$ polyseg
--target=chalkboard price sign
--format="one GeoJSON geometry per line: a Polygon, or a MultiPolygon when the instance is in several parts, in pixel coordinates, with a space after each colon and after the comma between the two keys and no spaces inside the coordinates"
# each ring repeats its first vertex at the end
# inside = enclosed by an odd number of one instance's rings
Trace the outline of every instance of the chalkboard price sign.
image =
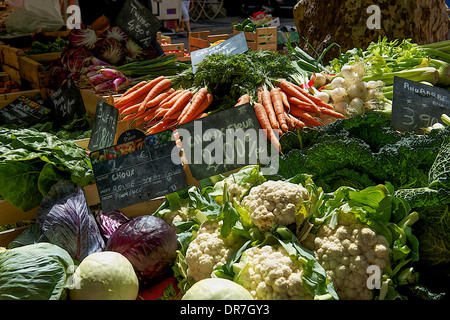
{"type": "Polygon", "coordinates": [[[219,174],[227,172],[251,164],[263,163],[273,156],[273,152],[270,142],[267,141],[267,137],[262,131],[254,110],[253,106],[249,104],[245,104],[236,107],[212,114],[206,117],[180,125],[178,129],[187,161],[189,165],[192,175],[195,179],[200,180],[219,174]]]}
{"type": "Polygon", "coordinates": [[[52,94],[51,99],[53,101],[55,114],[57,119],[59,120],[61,124],[65,124],[70,122],[75,118],[80,118],[84,116],[86,112],[84,102],[79,89],[75,83],[72,79],[68,79],[59,89],[52,94]]]}
{"type": "Polygon", "coordinates": [[[121,10],[115,21],[116,25],[118,26],[138,44],[145,49],[150,49],[152,43],[156,38],[156,34],[162,26],[161,21],[146,8],[143,4],[136,0],[127,0],[121,10]]]}
{"type": "Polygon", "coordinates": [[[450,98],[449,91],[442,88],[427,85],[395,76],[393,88],[393,97],[391,121],[393,125],[397,130],[404,131],[412,131],[418,133],[423,133],[422,128],[430,127],[436,123],[442,123],[441,119],[442,113],[450,114],[450,98]]]}
{"type": "Polygon", "coordinates": [[[132,141],[93,152],[91,152],[90,157],[103,211],[112,211],[143,202],[181,190],[187,188],[186,179],[182,165],[171,159],[179,157],[174,141],[170,140],[171,134],[162,133],[146,136],[146,138],[132,141]]]}
{"type": "Polygon", "coordinates": [[[0,110],[0,125],[7,125],[13,127],[28,126],[37,123],[50,114],[51,110],[39,104],[24,96],[21,96],[0,110]]]}
{"type": "Polygon", "coordinates": [[[100,100],[99,102],[98,100],[95,116],[92,132],[89,142],[88,149],[92,151],[99,150],[113,145],[116,132],[118,116],[119,114],[118,109],[111,105],[100,100]]]}
{"type": "Polygon", "coordinates": [[[215,54],[223,54],[227,56],[232,55],[237,55],[246,52],[248,49],[248,45],[245,36],[246,35],[242,32],[216,45],[206,48],[198,50],[191,52],[191,61],[194,74],[197,68],[197,64],[199,63],[207,56],[215,54]]]}

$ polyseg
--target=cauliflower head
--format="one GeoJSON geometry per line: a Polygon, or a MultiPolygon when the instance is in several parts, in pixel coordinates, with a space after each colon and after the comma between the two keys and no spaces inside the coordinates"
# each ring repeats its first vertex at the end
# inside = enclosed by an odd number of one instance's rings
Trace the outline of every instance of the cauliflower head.
{"type": "Polygon", "coordinates": [[[251,293],[254,299],[259,300],[312,300],[313,298],[303,285],[302,279],[303,269],[299,261],[295,261],[289,256],[284,248],[278,245],[266,245],[261,247],[252,247],[244,251],[241,261],[237,264],[241,270],[238,276],[238,282],[251,293]]]}
{"type": "Polygon", "coordinates": [[[253,223],[257,226],[259,230],[263,232],[267,231],[272,227],[278,224],[285,226],[294,223],[301,223],[303,219],[296,216],[303,202],[310,198],[309,192],[301,185],[283,181],[277,181],[269,180],[251,189],[248,195],[243,199],[241,203],[247,210],[253,223]]]}
{"type": "Polygon", "coordinates": [[[219,267],[225,264],[230,256],[238,249],[237,244],[232,237],[223,238],[220,233],[220,228],[224,222],[220,220],[206,220],[201,225],[194,240],[188,246],[186,253],[187,275],[191,277],[196,281],[199,281],[206,278],[210,278],[212,273],[216,267],[219,267]]]}
{"type": "Polygon", "coordinates": [[[306,248],[314,252],[319,263],[323,266],[326,271],[328,281],[333,282],[335,289],[341,300],[369,300],[373,298],[373,291],[367,287],[367,281],[370,274],[367,270],[369,266],[378,266],[382,273],[384,268],[390,264],[390,254],[391,250],[388,242],[384,236],[378,234],[368,226],[360,222],[350,213],[341,213],[337,227],[334,229],[327,225],[321,226],[316,234],[310,234],[302,244],[306,248]]]}

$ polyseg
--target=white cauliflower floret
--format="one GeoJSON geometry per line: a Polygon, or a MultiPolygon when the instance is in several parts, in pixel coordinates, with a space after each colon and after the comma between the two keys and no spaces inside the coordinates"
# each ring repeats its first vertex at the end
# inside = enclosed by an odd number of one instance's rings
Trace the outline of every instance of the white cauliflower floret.
{"type": "Polygon", "coordinates": [[[282,181],[275,181],[269,180],[251,189],[248,195],[242,200],[242,204],[249,212],[252,222],[263,232],[278,224],[285,226],[296,222],[296,214],[304,201],[309,200],[309,194],[307,190],[300,185],[282,181]]]}
{"type": "Polygon", "coordinates": [[[226,182],[227,188],[227,190],[230,197],[239,200],[245,194],[250,187],[250,185],[248,184],[244,185],[236,182],[234,177],[235,176],[231,175],[224,180],[224,185],[226,182]]]}
{"type": "Polygon", "coordinates": [[[250,292],[254,299],[261,300],[311,300],[312,296],[308,292],[303,286],[302,278],[303,270],[299,261],[293,261],[283,247],[266,245],[262,247],[252,247],[244,251],[242,259],[240,263],[242,270],[239,275],[239,283],[250,292]]]}
{"type": "Polygon", "coordinates": [[[177,229],[174,223],[178,222],[182,222],[190,220],[189,211],[188,207],[187,206],[183,206],[177,210],[171,211],[165,219],[165,220],[171,227],[175,232],[177,229]]]}
{"type": "Polygon", "coordinates": [[[379,267],[381,271],[389,264],[389,255],[391,250],[385,237],[378,234],[366,225],[359,222],[350,214],[341,213],[338,226],[334,229],[326,225],[320,227],[316,235],[310,234],[302,244],[305,247],[315,252],[316,258],[326,271],[327,275],[327,280],[334,283],[335,289],[341,300],[370,300],[373,296],[373,291],[367,287],[367,280],[370,275],[366,269],[371,265],[375,265],[379,267]]]}
{"type": "Polygon", "coordinates": [[[196,281],[211,277],[211,274],[216,267],[219,267],[226,263],[228,259],[236,249],[236,245],[232,239],[226,239],[221,236],[220,232],[220,228],[223,223],[222,221],[207,220],[202,223],[199,229],[196,237],[189,245],[186,252],[186,262],[188,267],[187,272],[188,276],[192,277],[196,281]]]}

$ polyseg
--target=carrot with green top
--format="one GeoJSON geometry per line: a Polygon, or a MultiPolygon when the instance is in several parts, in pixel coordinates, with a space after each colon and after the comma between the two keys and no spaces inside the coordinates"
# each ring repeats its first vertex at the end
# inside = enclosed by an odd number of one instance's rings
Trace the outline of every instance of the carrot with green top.
{"type": "Polygon", "coordinates": [[[274,132],[265,108],[262,104],[258,103],[255,103],[254,106],[255,113],[260,124],[266,135],[273,145],[277,148],[278,152],[282,153],[281,152],[281,146],[279,141],[274,132]]]}

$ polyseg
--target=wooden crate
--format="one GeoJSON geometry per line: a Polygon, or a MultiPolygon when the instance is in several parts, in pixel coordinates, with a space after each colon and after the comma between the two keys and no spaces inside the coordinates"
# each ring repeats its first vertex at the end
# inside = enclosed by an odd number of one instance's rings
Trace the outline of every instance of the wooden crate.
{"type": "MultiPolygon", "coordinates": [[[[248,46],[253,50],[262,50],[277,51],[277,27],[268,27],[266,28],[257,28],[255,32],[244,32],[247,42],[248,46]]],[[[244,31],[238,31],[234,25],[233,30],[233,35],[236,35],[244,31]]]]}
{"type": "Polygon", "coordinates": [[[29,98],[33,98],[39,94],[40,94],[40,90],[36,89],[32,89],[34,90],[28,90],[5,94],[0,94],[0,109],[8,105],[15,100],[21,96],[25,96],[29,98]]]}
{"type": "Polygon", "coordinates": [[[210,31],[204,31],[202,32],[190,32],[189,35],[189,52],[209,47],[211,44],[219,40],[227,40],[230,36],[227,34],[210,35],[210,31]]]}
{"type": "Polygon", "coordinates": [[[42,88],[48,86],[50,82],[51,76],[49,71],[45,69],[45,65],[57,59],[61,56],[61,52],[50,53],[31,55],[28,56],[24,54],[23,50],[2,44],[0,47],[1,52],[2,70],[8,73],[11,79],[20,85],[27,83],[31,88],[36,89],[42,88]]]}
{"type": "Polygon", "coordinates": [[[173,44],[161,45],[161,47],[166,55],[174,55],[177,57],[182,57],[184,56],[185,46],[184,48],[184,43],[180,43],[176,44],[173,44]]]}

